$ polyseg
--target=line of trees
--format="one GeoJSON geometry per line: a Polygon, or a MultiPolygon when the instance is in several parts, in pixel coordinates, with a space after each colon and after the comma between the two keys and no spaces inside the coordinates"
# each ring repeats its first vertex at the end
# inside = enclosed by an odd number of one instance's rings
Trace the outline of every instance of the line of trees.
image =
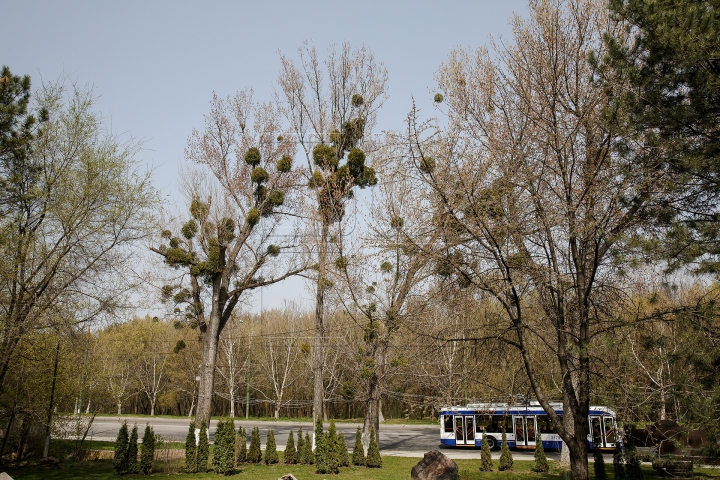
{"type": "Polygon", "coordinates": [[[573,478],[588,478],[586,417],[591,401],[616,407],[625,421],[671,418],[703,426],[716,436],[719,426],[717,285],[718,169],[718,6],[713,2],[613,0],[532,1],[528,18],[512,18],[513,40],[453,51],[436,73],[436,118],[426,118],[413,106],[404,128],[380,138],[370,135],[387,94],[387,71],[366,48],[331,47],[324,61],[313,46],[301,47],[297,60],[282,54],[277,97],[261,104],[248,89],[226,99],[214,96],[203,128],[189,136],[183,184],[186,200],[178,216],[153,223],[155,193],[134,162],[136,147],[104,134],[90,95],[75,88],[66,100],[61,83],[38,89],[31,108],[29,80],[3,69],[0,86],[2,233],[3,263],[0,395],[6,425],[2,451],[12,429],[29,429],[30,412],[53,411],[53,401],[65,410],[167,412],[194,415],[197,428],[215,412],[237,416],[243,406],[257,413],[322,418],[363,416],[362,443],[367,450],[384,414],[430,417],[441,404],[531,396],[540,401],[569,450],[573,478]],[[166,319],[145,318],[83,331],[94,319],[117,314],[129,289],[127,267],[138,241],[148,239],[166,284],[156,294],[167,306],[166,319]],[[292,306],[252,316],[240,308],[248,292],[296,275],[307,278],[316,294],[313,314],[292,306]],[[33,362],[46,370],[57,363],[53,377],[29,378],[33,362]],[[559,419],[548,405],[561,399],[566,414],[559,419]]]}

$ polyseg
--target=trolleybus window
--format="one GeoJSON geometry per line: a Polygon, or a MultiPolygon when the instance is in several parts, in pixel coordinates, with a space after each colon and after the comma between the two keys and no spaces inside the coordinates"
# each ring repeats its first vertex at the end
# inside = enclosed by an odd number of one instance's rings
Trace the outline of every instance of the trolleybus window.
{"type": "Polygon", "coordinates": [[[547,434],[551,432],[550,422],[548,416],[544,415],[538,415],[537,418],[537,425],[538,431],[542,433],[543,434],[547,434]]]}
{"type": "Polygon", "coordinates": [[[497,431],[492,425],[494,416],[490,415],[476,415],[476,433],[482,433],[484,429],[487,432],[493,432],[497,431]]]}
{"type": "Polygon", "coordinates": [[[453,416],[451,415],[444,415],[444,431],[449,433],[454,431],[453,420],[453,416]]]}

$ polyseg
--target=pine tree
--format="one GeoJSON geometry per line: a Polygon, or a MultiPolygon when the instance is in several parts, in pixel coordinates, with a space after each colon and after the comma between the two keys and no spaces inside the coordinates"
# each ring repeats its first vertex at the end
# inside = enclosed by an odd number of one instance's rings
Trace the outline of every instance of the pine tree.
{"type": "Polygon", "coordinates": [[[185,445],[185,469],[187,473],[192,473],[196,472],[197,464],[197,449],[195,433],[195,427],[194,422],[190,422],[189,431],[187,435],[185,445]]]}
{"type": "Polygon", "coordinates": [[[148,475],[152,472],[155,450],[155,437],[153,429],[147,424],[140,449],[141,452],[140,457],[140,472],[144,475],[148,475]]]}
{"type": "Polygon", "coordinates": [[[246,461],[247,449],[247,434],[244,428],[241,426],[238,430],[237,434],[235,438],[235,466],[238,466],[246,461]]]}
{"type": "Polygon", "coordinates": [[[326,438],[327,469],[328,468],[327,473],[334,474],[338,474],[340,465],[340,456],[338,435],[335,424],[332,418],[326,438]]]}
{"type": "Polygon", "coordinates": [[[116,439],[113,462],[113,466],[116,473],[122,475],[128,472],[128,451],[129,443],[127,423],[125,420],[121,426],[116,439]]]}
{"type": "Polygon", "coordinates": [[[199,433],[199,438],[196,457],[196,472],[203,473],[208,472],[209,450],[209,443],[207,431],[207,426],[204,420],[202,420],[199,433]]]}
{"type": "Polygon", "coordinates": [[[337,438],[338,439],[337,446],[338,450],[339,466],[344,467],[349,467],[349,458],[348,449],[345,438],[344,434],[341,432],[339,432],[337,438]]]}
{"type": "Polygon", "coordinates": [[[315,453],[314,458],[316,469],[316,473],[322,474],[329,473],[329,458],[328,460],[329,453],[327,450],[326,437],[323,431],[323,424],[322,420],[319,416],[316,421],[315,430],[315,453]]]}
{"type": "Polygon", "coordinates": [[[215,473],[223,475],[229,475],[234,473],[234,445],[235,439],[234,424],[231,419],[219,421],[216,429],[213,456],[212,462],[215,473]]]}
{"type": "MultiPolygon", "coordinates": [[[[294,431],[290,430],[286,446],[284,453],[284,464],[290,465],[298,463],[297,452],[295,447],[294,436],[294,431]]],[[[299,447],[299,441],[298,444],[299,447]]]]}
{"type": "Polygon", "coordinates": [[[613,468],[614,476],[615,480],[626,480],[626,472],[624,462],[624,454],[622,449],[618,448],[614,453],[613,458],[613,468]]]}
{"type": "Polygon", "coordinates": [[[274,432],[271,428],[268,432],[265,451],[264,454],[264,460],[267,465],[273,464],[277,464],[279,461],[276,444],[274,432]]]}
{"type": "Polygon", "coordinates": [[[513,458],[508,445],[505,431],[503,430],[502,436],[502,440],[501,453],[499,464],[499,470],[501,471],[512,470],[513,466],[513,458]]]}
{"type": "Polygon", "coordinates": [[[542,443],[542,434],[539,432],[537,432],[536,437],[536,442],[534,458],[535,458],[535,463],[533,471],[540,473],[549,472],[549,467],[542,443]]]}
{"type": "Polygon", "coordinates": [[[128,443],[128,452],[127,473],[131,474],[135,474],[139,472],[138,457],[138,434],[137,425],[134,425],[128,443]]]}
{"type": "Polygon", "coordinates": [[[251,434],[251,440],[249,449],[247,453],[247,461],[250,463],[261,463],[262,457],[260,435],[258,427],[254,427],[251,434]]]}
{"type": "Polygon", "coordinates": [[[362,428],[358,427],[356,433],[355,441],[352,456],[352,461],[353,465],[360,466],[365,466],[365,459],[364,448],[362,444],[362,436],[361,429],[362,428]]]}
{"type": "Polygon", "coordinates": [[[376,432],[374,426],[371,429],[371,434],[366,461],[366,467],[371,468],[380,468],[382,465],[382,460],[380,454],[379,447],[376,436],[376,432]]]}
{"type": "Polygon", "coordinates": [[[314,454],[312,448],[312,440],[308,431],[305,434],[304,450],[305,454],[305,464],[312,465],[314,462],[314,454]]]}
{"type": "Polygon", "coordinates": [[[643,475],[641,467],[641,460],[634,443],[630,438],[626,446],[625,456],[626,462],[626,480],[643,480],[643,475]]]}
{"type": "Polygon", "coordinates": [[[491,452],[490,448],[485,430],[483,430],[481,446],[481,462],[480,471],[485,471],[489,472],[492,471],[493,467],[491,452]]]}
{"type": "Polygon", "coordinates": [[[305,453],[305,448],[304,443],[305,441],[302,434],[302,430],[301,427],[298,431],[297,452],[297,459],[298,463],[302,464],[306,464],[305,453]]]}
{"type": "Polygon", "coordinates": [[[607,476],[604,459],[598,445],[594,445],[593,450],[593,456],[594,460],[593,467],[595,478],[595,480],[607,480],[607,476]]]}

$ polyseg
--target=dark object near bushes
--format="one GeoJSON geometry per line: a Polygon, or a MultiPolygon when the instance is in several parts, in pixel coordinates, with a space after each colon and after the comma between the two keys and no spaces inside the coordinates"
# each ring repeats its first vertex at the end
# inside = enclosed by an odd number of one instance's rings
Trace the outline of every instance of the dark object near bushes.
{"type": "Polygon", "coordinates": [[[153,429],[147,424],[140,449],[140,473],[147,475],[151,474],[153,465],[155,450],[155,437],[153,429]]]}
{"type": "Polygon", "coordinates": [[[411,471],[411,480],[435,479],[450,480],[459,480],[458,468],[457,464],[438,450],[434,450],[426,453],[421,461],[414,466],[411,471]]]}
{"type": "Polygon", "coordinates": [[[654,470],[661,472],[665,475],[673,477],[682,476],[692,476],[693,464],[692,460],[680,456],[670,455],[655,458],[652,462],[652,466],[654,470]]]}
{"type": "Polygon", "coordinates": [[[593,457],[594,459],[593,468],[595,476],[595,480],[607,480],[607,475],[603,456],[597,445],[593,451],[593,457]]]}

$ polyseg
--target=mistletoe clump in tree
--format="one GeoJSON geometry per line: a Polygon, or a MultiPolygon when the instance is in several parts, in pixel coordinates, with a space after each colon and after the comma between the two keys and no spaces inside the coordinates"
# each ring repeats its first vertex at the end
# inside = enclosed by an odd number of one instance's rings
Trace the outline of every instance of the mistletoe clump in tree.
{"type": "Polygon", "coordinates": [[[215,370],[219,338],[244,293],[253,289],[273,284],[304,270],[302,255],[278,259],[283,249],[296,243],[288,234],[282,244],[271,244],[272,234],[290,211],[301,170],[293,169],[292,155],[295,148],[288,135],[281,135],[278,109],[268,104],[259,105],[252,101],[252,92],[242,92],[224,101],[214,96],[204,132],[193,131],[185,155],[199,167],[198,174],[189,181],[190,217],[174,234],[169,228],[162,232],[162,243],[151,249],[164,258],[165,263],[184,273],[178,282],[162,288],[162,300],[175,305],[178,324],[200,329],[203,343],[203,358],[201,362],[196,427],[201,420],[210,421],[215,370]]]}

